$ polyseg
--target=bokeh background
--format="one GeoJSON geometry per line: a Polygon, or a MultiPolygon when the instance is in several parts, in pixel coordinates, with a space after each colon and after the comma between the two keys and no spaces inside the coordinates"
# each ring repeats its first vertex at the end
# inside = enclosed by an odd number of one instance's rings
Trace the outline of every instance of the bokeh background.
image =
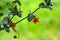
{"type": "MultiPolygon", "coordinates": [[[[36,11],[34,15],[38,18],[39,18],[39,22],[35,24],[36,23],[30,22],[29,23],[27,19],[26,19],[22,21],[16,25],[16,28],[15,28],[18,33],[15,33],[10,27],[10,33],[8,33],[4,30],[0,31],[0,40],[60,40],[60,0],[51,0],[51,1],[53,5],[53,10],[45,9],[47,8],[42,8],[37,11],[36,11]],[[15,34],[17,37],[16,39],[12,38],[14,37],[15,34]]],[[[21,18],[17,16],[14,17],[12,21],[15,22],[16,22],[21,19],[25,17],[29,14],[29,10],[32,10],[32,12],[37,8],[39,7],[39,3],[44,2],[44,0],[20,0],[21,4],[21,8],[18,4],[15,5],[17,5],[19,10],[22,10],[22,18],[21,18]]],[[[10,8],[12,4],[12,1],[14,0],[0,0],[0,12],[3,12],[5,14],[10,11],[7,9],[10,8]]],[[[1,18],[0,16],[0,21],[3,20],[4,14],[1,18]]]]}

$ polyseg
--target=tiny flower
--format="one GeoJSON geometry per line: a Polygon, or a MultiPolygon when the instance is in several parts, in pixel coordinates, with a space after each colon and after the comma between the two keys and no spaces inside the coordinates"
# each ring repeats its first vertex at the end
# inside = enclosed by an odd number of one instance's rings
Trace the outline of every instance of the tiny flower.
{"type": "Polygon", "coordinates": [[[40,22],[37,20],[39,19],[35,17],[33,20],[34,23],[40,22]]]}
{"type": "Polygon", "coordinates": [[[15,28],[16,27],[16,23],[12,23],[12,28],[15,28]]]}

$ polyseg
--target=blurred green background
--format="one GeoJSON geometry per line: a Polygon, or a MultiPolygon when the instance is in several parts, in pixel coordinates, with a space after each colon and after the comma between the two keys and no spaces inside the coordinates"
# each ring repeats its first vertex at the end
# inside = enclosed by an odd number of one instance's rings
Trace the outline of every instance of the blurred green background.
{"type": "MultiPolygon", "coordinates": [[[[60,0],[51,0],[51,1],[53,5],[53,10],[45,9],[47,8],[42,8],[37,11],[36,11],[34,15],[38,18],[39,18],[39,22],[36,24],[35,24],[32,22],[28,22],[27,19],[24,20],[15,26],[17,27],[15,28],[18,33],[15,33],[10,27],[10,33],[7,33],[5,30],[1,31],[0,32],[0,40],[60,40],[60,0]],[[17,34],[17,38],[15,39],[13,38],[15,34],[16,36],[17,34]]],[[[29,14],[29,10],[32,10],[32,12],[37,8],[38,8],[39,3],[44,2],[44,0],[20,0],[21,4],[21,7],[17,4],[19,10],[22,10],[22,14],[23,16],[24,17],[20,18],[17,16],[14,17],[12,21],[15,22],[16,22],[21,19],[25,17],[29,14]]],[[[10,8],[12,4],[12,1],[14,0],[0,0],[0,12],[3,12],[5,14],[9,11],[8,8],[10,8]]],[[[0,16],[0,22],[2,20],[4,16],[2,16],[1,18],[0,16]]]]}

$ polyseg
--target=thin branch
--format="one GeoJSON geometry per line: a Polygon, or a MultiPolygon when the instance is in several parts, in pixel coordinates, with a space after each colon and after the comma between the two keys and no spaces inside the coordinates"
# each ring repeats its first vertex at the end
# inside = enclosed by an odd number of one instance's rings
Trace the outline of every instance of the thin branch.
{"type": "Polygon", "coordinates": [[[13,19],[15,15],[10,19],[12,20],[13,19]]]}
{"type": "Polygon", "coordinates": [[[36,10],[31,13],[33,14],[34,13],[39,9],[41,8],[37,8],[36,10]]]}
{"type": "Polygon", "coordinates": [[[22,19],[15,23],[17,24],[27,18],[28,17],[26,17],[22,19]]]}
{"type": "MultiPolygon", "coordinates": [[[[15,23],[17,24],[27,18],[29,16],[27,16],[17,22],[15,23]]],[[[39,9],[41,8],[37,8],[36,10],[31,13],[33,14],[34,13],[39,9]]]]}

